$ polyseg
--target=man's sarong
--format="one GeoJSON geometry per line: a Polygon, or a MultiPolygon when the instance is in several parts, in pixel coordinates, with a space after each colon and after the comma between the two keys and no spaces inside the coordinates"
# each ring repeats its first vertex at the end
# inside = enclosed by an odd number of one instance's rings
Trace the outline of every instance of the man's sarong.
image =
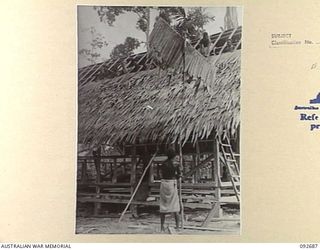
{"type": "Polygon", "coordinates": [[[179,200],[177,188],[177,180],[167,180],[163,179],[161,180],[160,191],[160,212],[162,213],[179,212],[180,210],[179,200]]]}

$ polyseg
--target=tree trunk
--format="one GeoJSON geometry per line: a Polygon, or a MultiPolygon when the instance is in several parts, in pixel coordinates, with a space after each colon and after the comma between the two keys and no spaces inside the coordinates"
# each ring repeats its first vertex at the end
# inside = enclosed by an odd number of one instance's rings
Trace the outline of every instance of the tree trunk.
{"type": "Polygon", "coordinates": [[[147,52],[149,52],[149,41],[150,25],[150,7],[147,7],[146,16],[147,20],[147,24],[146,37],[146,44],[147,52]]]}

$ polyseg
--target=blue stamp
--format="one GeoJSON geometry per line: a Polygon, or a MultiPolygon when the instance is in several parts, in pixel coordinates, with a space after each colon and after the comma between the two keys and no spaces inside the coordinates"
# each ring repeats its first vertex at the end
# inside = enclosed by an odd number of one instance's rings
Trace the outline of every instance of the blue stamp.
{"type": "Polygon", "coordinates": [[[310,102],[310,104],[320,104],[320,92],[319,92],[315,99],[311,99],[310,102]]]}

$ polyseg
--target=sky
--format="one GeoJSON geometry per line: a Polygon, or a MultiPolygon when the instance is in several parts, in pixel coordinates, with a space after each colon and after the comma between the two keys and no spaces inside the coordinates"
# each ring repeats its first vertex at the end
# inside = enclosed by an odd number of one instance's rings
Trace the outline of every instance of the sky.
{"type": "MultiPolygon", "coordinates": [[[[105,23],[100,21],[96,12],[93,8],[93,6],[78,6],[78,50],[89,48],[92,37],[89,28],[94,27],[97,33],[101,33],[101,35],[105,37],[105,40],[109,45],[98,52],[102,55],[96,62],[100,62],[108,59],[111,51],[116,45],[124,42],[125,38],[129,36],[145,41],[145,33],[144,33],[136,28],[136,22],[138,18],[136,14],[128,12],[117,17],[112,27],[105,23]]],[[[224,16],[226,11],[226,7],[206,7],[206,12],[215,17],[215,21],[211,22],[204,26],[204,28],[210,35],[221,32],[220,27],[224,27],[224,16]]],[[[83,67],[90,64],[83,56],[79,56],[78,59],[79,67],[83,67]]],[[[152,9],[150,15],[151,23],[150,27],[153,27],[155,18],[158,14],[158,11],[152,9]]],[[[242,27],[242,8],[237,6],[238,22],[242,27]]],[[[143,44],[133,52],[137,53],[142,52],[146,50],[143,44]]]]}

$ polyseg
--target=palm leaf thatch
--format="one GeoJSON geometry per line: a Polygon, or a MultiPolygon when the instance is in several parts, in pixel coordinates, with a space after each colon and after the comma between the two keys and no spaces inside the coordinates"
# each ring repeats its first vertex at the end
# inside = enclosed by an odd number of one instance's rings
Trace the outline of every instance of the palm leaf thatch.
{"type": "MultiPolygon", "coordinates": [[[[240,50],[235,50],[208,58],[203,56],[189,44],[184,46],[184,39],[164,21],[160,18],[156,23],[150,37],[150,49],[149,58],[146,62],[152,57],[163,70],[159,68],[145,67],[140,66],[138,71],[126,72],[96,81],[85,81],[86,84],[79,84],[79,143],[101,144],[105,143],[112,144],[121,142],[134,143],[149,141],[170,143],[177,142],[184,144],[188,140],[194,142],[201,138],[207,138],[214,132],[221,134],[226,132],[235,134],[240,122],[240,50]],[[182,52],[185,46],[185,68],[182,68],[182,52]]],[[[108,63],[108,71],[120,64],[119,59],[114,62],[108,63]]],[[[88,75],[95,75],[89,71],[88,75]]],[[[219,51],[223,52],[223,48],[219,51]]],[[[234,34],[235,30],[230,35],[234,34]]]]}
{"type": "MultiPolygon", "coordinates": [[[[204,85],[210,93],[215,86],[215,85],[219,85],[220,78],[216,76],[219,69],[216,65],[221,64],[219,56],[216,61],[211,61],[209,58],[205,57],[189,43],[187,43],[184,49],[184,38],[177,32],[165,21],[159,17],[150,36],[149,46],[150,54],[158,60],[162,67],[167,68],[173,68],[177,71],[184,71],[190,76],[200,79],[200,83],[204,85]],[[185,55],[185,68],[183,68],[183,55],[185,55]],[[185,53],[182,52],[185,48],[185,53]]],[[[231,75],[238,72],[238,65],[231,61],[240,61],[233,58],[226,62],[226,57],[223,63],[228,63],[229,67],[228,71],[231,75]]],[[[224,75],[224,77],[229,77],[228,75],[224,75]]]]}
{"type": "MultiPolygon", "coordinates": [[[[155,59],[147,56],[146,51],[141,53],[132,55],[124,58],[120,58],[110,59],[100,63],[95,64],[80,68],[78,72],[78,84],[81,85],[85,84],[91,81],[95,81],[101,79],[112,78],[131,72],[141,71],[142,70],[154,68],[162,64],[157,63],[155,59]]],[[[241,49],[241,37],[242,29],[240,25],[238,28],[217,33],[210,36],[211,43],[210,47],[210,56],[220,54],[222,55],[230,50],[230,46],[236,50],[241,49]],[[227,41],[229,41],[229,45],[225,46],[227,41]]],[[[200,40],[193,40],[190,44],[195,48],[200,40]]],[[[219,64],[219,59],[215,58],[215,59],[219,64]]]]}
{"type": "Polygon", "coordinates": [[[190,77],[188,81],[183,83],[181,74],[172,74],[157,68],[138,72],[128,73],[118,77],[88,83],[79,87],[79,142],[96,144],[121,142],[134,143],[145,141],[170,142],[179,142],[184,143],[188,140],[195,141],[200,138],[207,138],[214,131],[220,133],[227,131],[235,132],[240,122],[239,114],[240,110],[240,69],[239,50],[221,56],[215,70],[215,84],[209,93],[207,86],[199,84],[199,78],[190,77]]]}

